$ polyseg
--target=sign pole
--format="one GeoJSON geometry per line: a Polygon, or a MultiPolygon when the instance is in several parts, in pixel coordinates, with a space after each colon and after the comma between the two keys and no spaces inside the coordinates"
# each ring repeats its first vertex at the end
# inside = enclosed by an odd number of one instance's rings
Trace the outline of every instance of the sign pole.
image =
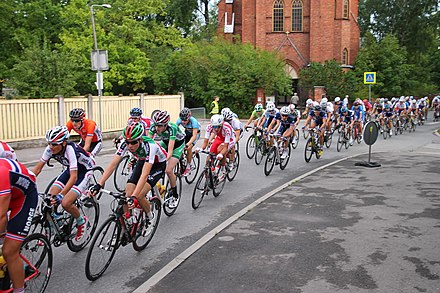
{"type": "Polygon", "coordinates": [[[369,101],[371,104],[371,84],[369,84],[369,101]]]}

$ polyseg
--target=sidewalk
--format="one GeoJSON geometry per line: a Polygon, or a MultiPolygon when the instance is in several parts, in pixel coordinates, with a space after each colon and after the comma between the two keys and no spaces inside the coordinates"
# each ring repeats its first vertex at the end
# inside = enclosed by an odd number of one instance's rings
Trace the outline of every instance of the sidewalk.
{"type": "Polygon", "coordinates": [[[356,162],[367,160],[367,156],[349,158],[314,173],[278,192],[254,208],[245,208],[246,214],[233,220],[224,230],[215,228],[211,239],[198,249],[193,247],[187,250],[196,250],[193,254],[185,251],[161,271],[133,292],[173,292],[177,290],[181,292],[301,292],[306,293],[351,292],[440,292],[440,252],[439,248],[440,206],[438,180],[440,173],[438,166],[440,151],[437,147],[438,155],[413,152],[395,154],[389,153],[378,153],[373,156],[383,167],[375,168],[354,167],[356,162]]]}

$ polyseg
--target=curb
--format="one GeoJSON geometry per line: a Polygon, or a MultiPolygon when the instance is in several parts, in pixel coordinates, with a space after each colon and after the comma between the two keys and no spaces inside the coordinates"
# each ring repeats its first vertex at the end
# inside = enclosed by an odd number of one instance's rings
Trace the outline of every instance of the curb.
{"type": "Polygon", "coordinates": [[[149,279],[133,291],[133,293],[143,293],[147,292],[182,263],[198,250],[205,244],[219,233],[225,229],[234,222],[243,216],[263,202],[277,193],[284,189],[321,170],[346,160],[367,154],[368,153],[362,153],[340,159],[314,169],[289,181],[277,188],[265,194],[227,219],[222,223],[207,233],[201,238],[177,256],[149,279]]]}

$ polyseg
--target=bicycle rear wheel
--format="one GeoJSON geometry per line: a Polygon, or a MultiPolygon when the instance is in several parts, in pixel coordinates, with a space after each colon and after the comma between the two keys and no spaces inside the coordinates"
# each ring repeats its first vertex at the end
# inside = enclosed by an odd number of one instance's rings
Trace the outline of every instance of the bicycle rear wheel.
{"type": "Polygon", "coordinates": [[[266,176],[269,176],[275,164],[276,158],[276,156],[277,148],[274,146],[270,148],[268,154],[266,158],[264,169],[264,172],[266,176]]]}
{"type": "Polygon", "coordinates": [[[178,198],[173,198],[170,191],[171,191],[170,182],[168,179],[167,181],[165,198],[163,206],[164,213],[168,216],[170,216],[174,214],[180,202],[180,201],[182,194],[182,181],[180,176],[176,174],[176,186],[178,194],[178,198]]]}
{"type": "Polygon", "coordinates": [[[186,182],[189,184],[191,184],[197,177],[200,166],[200,156],[199,154],[194,152],[192,158],[190,166],[191,170],[191,172],[188,176],[184,177],[186,182]]]}
{"type": "Polygon", "coordinates": [[[252,134],[248,139],[246,145],[246,154],[249,159],[251,159],[253,158],[255,154],[256,148],[255,136],[252,134]]]}
{"type": "Polygon", "coordinates": [[[152,239],[156,231],[159,224],[161,213],[161,208],[162,206],[160,201],[157,197],[150,200],[151,211],[154,216],[152,220],[148,220],[147,216],[143,210],[141,212],[137,220],[137,225],[138,225],[136,233],[134,236],[133,247],[136,251],[140,251],[146,248],[152,239]]]}
{"type": "Polygon", "coordinates": [[[291,147],[294,149],[296,149],[299,143],[300,138],[299,137],[299,130],[297,129],[295,129],[295,135],[296,136],[292,137],[291,142],[291,147]]]}
{"type": "MultiPolygon", "coordinates": [[[[240,156],[238,150],[237,150],[235,154],[234,162],[233,163],[233,167],[232,169],[227,171],[227,175],[226,176],[228,180],[228,181],[232,181],[236,176],[237,175],[240,161],[240,156]]],[[[229,168],[228,165],[227,168],[229,168]]]]}
{"type": "Polygon", "coordinates": [[[122,228],[120,223],[115,216],[111,216],[101,225],[93,239],[86,258],[85,271],[87,279],[91,281],[97,280],[106,270],[110,264],[118,247],[122,228]]]}
{"type": "Polygon", "coordinates": [[[218,176],[217,174],[213,175],[213,193],[214,197],[216,197],[220,195],[223,189],[227,179],[226,176],[225,176],[223,180],[219,181],[218,176]]]}
{"type": "Polygon", "coordinates": [[[286,158],[282,159],[281,157],[280,162],[280,169],[283,170],[285,169],[289,161],[291,153],[291,147],[289,143],[288,145],[288,156],[287,154],[286,158]]]}
{"type": "Polygon", "coordinates": [[[193,209],[197,209],[200,205],[205,195],[208,194],[209,190],[209,174],[208,176],[209,171],[205,170],[200,174],[193,191],[192,200],[192,207],[193,209]]]}
{"type": "Polygon", "coordinates": [[[26,291],[31,292],[37,292],[41,293],[44,292],[49,282],[52,270],[53,255],[51,246],[48,239],[42,234],[36,233],[28,236],[21,245],[20,254],[24,262],[23,262],[25,274],[25,283],[26,291]]]}
{"type": "MultiPolygon", "coordinates": [[[[87,217],[88,221],[86,228],[85,235],[78,241],[71,237],[67,241],[67,245],[70,250],[74,252],[80,251],[90,242],[97,227],[99,219],[99,204],[92,198],[86,197],[80,204],[76,204],[79,210],[81,215],[87,217]]],[[[71,231],[71,235],[76,233],[77,229],[72,216],[70,222],[71,231]]]]}
{"type": "Polygon", "coordinates": [[[341,150],[344,143],[343,134],[341,133],[339,133],[337,143],[337,152],[341,152],[339,151],[341,150]]]}
{"type": "Polygon", "coordinates": [[[130,156],[126,154],[118,164],[114,172],[114,185],[117,191],[122,192],[126,189],[125,188],[127,181],[130,177],[132,173],[134,167],[130,163],[130,156]]]}
{"type": "Polygon", "coordinates": [[[328,133],[326,136],[325,144],[326,148],[330,148],[330,147],[332,143],[332,138],[333,134],[332,133],[328,133]]]}
{"type": "Polygon", "coordinates": [[[304,156],[305,160],[305,162],[309,163],[313,154],[313,147],[312,138],[309,138],[306,143],[305,148],[304,156]]]}

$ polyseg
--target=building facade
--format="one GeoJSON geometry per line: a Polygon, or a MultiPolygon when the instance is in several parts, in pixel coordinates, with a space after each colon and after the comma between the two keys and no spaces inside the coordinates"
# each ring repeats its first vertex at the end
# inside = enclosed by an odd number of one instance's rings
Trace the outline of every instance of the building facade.
{"type": "Polygon", "coordinates": [[[250,43],[259,48],[279,52],[284,56],[286,64],[286,70],[291,77],[294,91],[296,91],[297,83],[300,70],[312,62],[323,62],[333,59],[341,63],[341,67],[350,68],[353,64],[360,47],[360,29],[357,21],[358,15],[358,0],[221,0],[218,4],[218,19],[219,23],[218,34],[224,35],[226,39],[232,39],[234,35],[240,35],[242,43],[250,43]]]}

